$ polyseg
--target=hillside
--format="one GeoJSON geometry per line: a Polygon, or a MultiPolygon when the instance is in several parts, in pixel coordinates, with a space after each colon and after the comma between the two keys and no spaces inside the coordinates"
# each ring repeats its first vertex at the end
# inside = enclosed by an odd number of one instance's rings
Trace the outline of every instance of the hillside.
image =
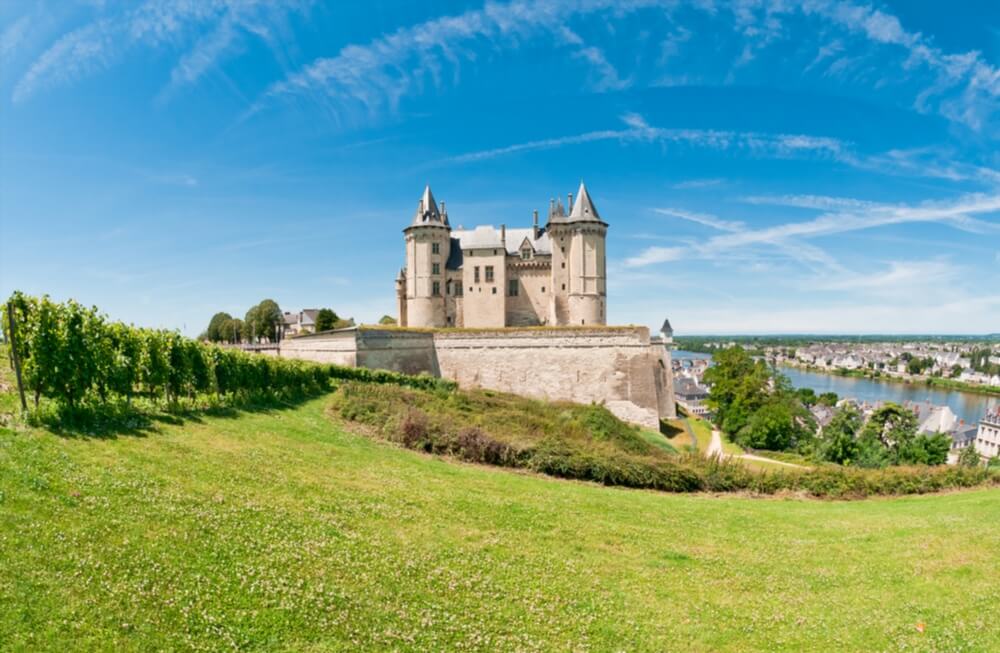
{"type": "Polygon", "coordinates": [[[235,648],[257,650],[723,650],[987,650],[999,648],[996,551],[1000,541],[1000,492],[988,490],[888,500],[832,502],[681,495],[611,488],[443,460],[346,432],[329,418],[329,396],[293,407],[159,422],[151,431],[102,439],[61,437],[39,430],[0,430],[0,633],[4,650],[122,650],[235,648]]]}

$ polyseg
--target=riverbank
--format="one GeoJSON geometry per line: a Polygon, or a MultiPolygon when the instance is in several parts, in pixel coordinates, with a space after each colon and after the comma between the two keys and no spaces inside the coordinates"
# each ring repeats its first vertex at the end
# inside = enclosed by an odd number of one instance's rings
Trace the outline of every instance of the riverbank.
{"type": "Polygon", "coordinates": [[[1000,397],[1000,387],[994,386],[987,386],[938,377],[900,377],[874,370],[850,370],[843,368],[829,368],[806,364],[795,361],[783,361],[781,366],[804,370],[809,372],[849,378],[861,378],[879,382],[893,383],[911,386],[935,388],[945,390],[951,390],[993,397],[1000,397]]]}

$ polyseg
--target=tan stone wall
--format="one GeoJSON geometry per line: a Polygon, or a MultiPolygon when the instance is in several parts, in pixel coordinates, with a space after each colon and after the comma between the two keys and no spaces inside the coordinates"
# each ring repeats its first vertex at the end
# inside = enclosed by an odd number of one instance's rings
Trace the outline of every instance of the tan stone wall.
{"type": "Polygon", "coordinates": [[[505,327],[506,311],[506,253],[503,248],[498,249],[487,249],[465,250],[463,257],[463,326],[468,327],[505,327]],[[492,282],[486,282],[486,266],[493,266],[494,277],[492,282]],[[475,283],[475,267],[480,269],[480,281],[475,283]]]}
{"type": "Polygon", "coordinates": [[[548,302],[551,291],[551,271],[549,266],[534,262],[522,263],[518,260],[508,263],[508,284],[515,277],[518,281],[518,296],[507,296],[507,310],[506,325],[511,326],[535,326],[548,323],[548,302]]]}
{"type": "Polygon", "coordinates": [[[600,329],[590,330],[568,329],[522,330],[512,329],[476,332],[435,332],[435,350],[442,377],[455,379],[463,387],[479,387],[544,399],[603,403],[620,418],[655,429],[659,426],[660,402],[657,390],[662,381],[659,376],[662,354],[650,345],[648,329],[638,327],[627,329],[600,329]]]}
{"type": "Polygon", "coordinates": [[[355,334],[355,330],[346,330],[286,339],[280,343],[280,356],[284,358],[300,359],[323,363],[332,363],[347,366],[357,366],[357,346],[355,334]]]}
{"type": "Polygon", "coordinates": [[[421,372],[455,380],[464,388],[484,388],[542,399],[602,403],[621,419],[658,430],[660,418],[676,417],[670,368],[670,354],[660,343],[651,343],[648,330],[643,327],[606,329],[499,329],[468,331],[418,331],[391,329],[347,330],[286,340],[281,343],[280,356],[416,374],[421,372]]]}
{"type": "Polygon", "coordinates": [[[435,353],[433,334],[429,332],[412,332],[395,330],[363,329],[357,331],[357,366],[373,369],[382,369],[409,374],[426,373],[435,376],[441,376],[435,353]]]}

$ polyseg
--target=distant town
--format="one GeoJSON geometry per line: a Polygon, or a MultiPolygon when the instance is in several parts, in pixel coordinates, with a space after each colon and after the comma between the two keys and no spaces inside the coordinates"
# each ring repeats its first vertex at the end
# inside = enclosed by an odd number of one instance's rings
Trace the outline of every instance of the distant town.
{"type": "MultiPolygon", "coordinates": [[[[813,373],[922,387],[942,392],[973,393],[987,396],[973,404],[983,407],[965,419],[944,403],[910,400],[900,402],[916,416],[921,434],[943,433],[952,439],[949,461],[954,463],[963,449],[972,448],[985,460],[1000,454],[1000,403],[988,397],[1000,397],[1000,340],[995,335],[976,338],[932,338],[908,340],[902,337],[870,338],[833,337],[826,339],[796,336],[744,337],[679,337],[675,339],[681,352],[672,362],[677,402],[690,414],[711,417],[711,410],[707,402],[711,388],[704,380],[704,374],[711,364],[710,354],[739,345],[770,365],[790,373],[797,370],[813,373]]],[[[888,402],[826,392],[809,397],[809,408],[819,430],[829,424],[839,406],[851,405],[867,418],[888,402]]]]}

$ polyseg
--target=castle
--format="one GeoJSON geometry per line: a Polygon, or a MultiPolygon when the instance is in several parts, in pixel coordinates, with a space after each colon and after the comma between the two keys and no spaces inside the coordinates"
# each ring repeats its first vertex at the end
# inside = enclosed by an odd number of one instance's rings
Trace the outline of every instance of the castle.
{"type": "Polygon", "coordinates": [[[567,197],[568,214],[561,201],[551,200],[546,225],[540,228],[537,210],[530,228],[478,226],[473,229],[452,229],[444,201],[439,208],[429,186],[425,189],[411,224],[405,228],[406,264],[395,281],[400,327],[493,327],[593,325],[606,325],[606,266],[605,241],[608,226],[599,215],[585,185],[581,182],[575,201],[571,193],[567,197]]]}
{"type": "Polygon", "coordinates": [[[621,419],[657,430],[661,419],[676,418],[671,359],[672,331],[666,322],[659,337],[652,337],[647,326],[606,326],[606,224],[601,218],[583,182],[575,198],[570,194],[567,205],[551,200],[545,227],[539,226],[537,210],[531,228],[480,227],[452,229],[444,202],[439,207],[427,186],[411,223],[405,228],[406,262],[395,283],[400,327],[364,326],[323,332],[282,340],[278,356],[415,374],[424,373],[457,381],[463,388],[483,388],[543,399],[602,404],[621,419]]]}

